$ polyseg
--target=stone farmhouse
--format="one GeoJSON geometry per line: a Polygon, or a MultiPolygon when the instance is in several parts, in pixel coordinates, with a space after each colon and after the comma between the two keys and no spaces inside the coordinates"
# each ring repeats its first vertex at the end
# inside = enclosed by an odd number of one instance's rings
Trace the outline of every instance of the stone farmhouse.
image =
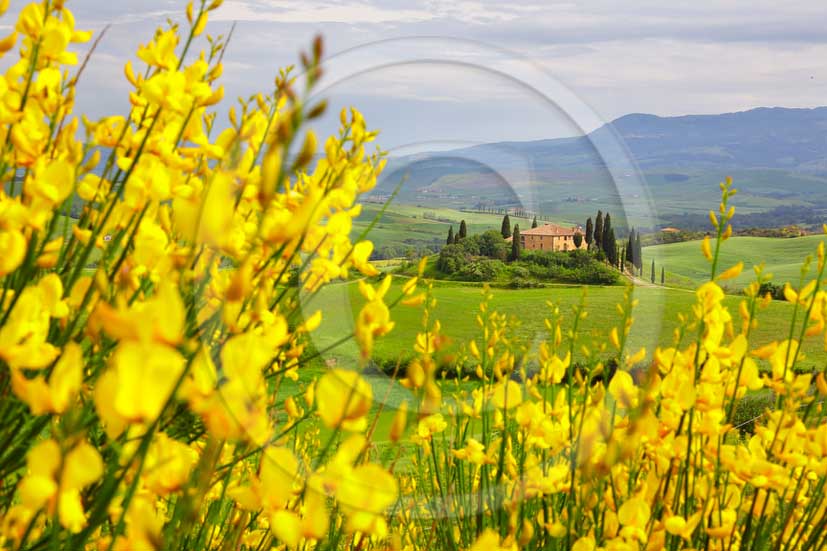
{"type": "MultiPolygon", "coordinates": [[[[577,248],[574,243],[574,235],[578,233],[584,236],[584,232],[580,226],[566,227],[551,223],[546,223],[534,228],[520,231],[521,245],[524,250],[566,251],[573,250],[577,248]]],[[[579,248],[585,249],[587,245],[584,238],[579,248]]],[[[506,240],[511,242],[511,237],[506,240]]]]}

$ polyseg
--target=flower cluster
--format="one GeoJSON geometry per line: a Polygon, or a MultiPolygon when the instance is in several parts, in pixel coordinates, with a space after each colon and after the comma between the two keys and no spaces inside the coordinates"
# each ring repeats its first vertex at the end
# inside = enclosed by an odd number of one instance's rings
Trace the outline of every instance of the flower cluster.
{"type": "MultiPolygon", "coordinates": [[[[277,75],[272,92],[239,100],[223,122],[214,111],[225,95],[219,83],[227,37],[203,36],[209,17],[223,2],[189,2],[185,24],[160,28],[123,69],[130,88],[128,114],[92,120],[74,115],[75,90],[84,67],[72,45],[90,41],[91,33],[76,29],[73,15],[64,1],[46,0],[22,8],[13,33],[0,42],[2,55],[18,46],[19,57],[0,78],[0,391],[3,395],[0,464],[0,546],[18,548],[58,545],[62,548],[142,549],[171,548],[174,534],[184,548],[221,548],[236,540],[261,544],[274,538],[291,546],[327,538],[331,502],[347,525],[334,524],[333,532],[360,538],[386,534],[385,511],[397,498],[395,480],[381,467],[367,461],[358,442],[325,459],[309,455],[317,431],[301,429],[303,452],[283,440],[305,416],[295,398],[277,393],[282,381],[295,380],[309,353],[307,335],[323,323],[323,313],[302,311],[299,294],[313,294],[331,280],[379,273],[370,263],[371,242],[351,239],[352,220],[360,214],[357,198],[372,188],[385,163],[382,152],[366,153],[375,136],[356,109],[341,112],[341,130],[319,146],[314,133],[300,131],[304,122],[322,115],[327,104],[308,101],[321,72],[322,41],[303,57],[304,85],[287,70],[277,75]],[[366,494],[360,487],[369,481],[382,487],[366,494]]],[[[363,430],[371,399],[355,371],[342,370],[307,386],[307,409],[331,427],[363,430]],[[341,403],[340,385],[356,384],[352,403],[341,403]]],[[[393,328],[384,299],[387,283],[377,291],[364,283],[368,300],[355,334],[368,358],[373,340],[393,328]]]]}

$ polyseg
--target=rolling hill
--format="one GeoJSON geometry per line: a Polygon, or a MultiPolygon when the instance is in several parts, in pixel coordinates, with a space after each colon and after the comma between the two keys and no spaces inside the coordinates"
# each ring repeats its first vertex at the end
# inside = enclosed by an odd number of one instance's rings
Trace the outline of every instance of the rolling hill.
{"type": "MultiPolygon", "coordinates": [[[[599,209],[625,212],[635,226],[649,214],[655,214],[655,224],[669,225],[678,220],[684,227],[703,227],[706,209],[717,203],[718,183],[727,175],[733,176],[741,192],[736,203],[742,213],[769,213],[793,206],[810,218],[820,219],[827,209],[827,106],[810,109],[760,108],[737,113],[667,117],[643,114],[626,115],[582,137],[522,142],[493,143],[444,152],[426,153],[391,159],[378,188],[378,193],[388,193],[407,175],[399,200],[429,206],[521,206],[553,216],[586,217],[599,209]],[[633,178],[635,169],[626,163],[624,149],[639,169],[644,187],[652,202],[648,204],[641,197],[618,194],[625,178],[633,178]]],[[[778,225],[773,215],[756,221],[757,225],[778,225]]]]}
{"type": "MultiPolygon", "coordinates": [[[[773,282],[781,284],[789,281],[796,287],[800,278],[802,261],[808,254],[814,257],[819,242],[826,240],[822,234],[803,237],[791,238],[734,237],[725,242],[719,258],[719,266],[723,270],[743,260],[745,267],[739,278],[723,283],[732,287],[741,288],[755,279],[754,266],[764,262],[764,274],[773,274],[773,282]]],[[[685,242],[651,246],[643,248],[644,279],[648,280],[652,258],[656,263],[656,275],[659,279],[660,267],[664,267],[667,273],[667,280],[671,275],[675,280],[684,279],[688,285],[708,280],[710,272],[710,264],[702,255],[699,241],[685,242]]],[[[815,263],[813,263],[809,278],[814,277],[815,263]]]]}

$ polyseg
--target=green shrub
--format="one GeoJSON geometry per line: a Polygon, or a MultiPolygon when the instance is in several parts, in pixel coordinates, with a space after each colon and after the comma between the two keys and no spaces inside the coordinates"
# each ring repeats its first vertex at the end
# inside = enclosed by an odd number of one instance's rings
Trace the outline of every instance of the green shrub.
{"type": "Polygon", "coordinates": [[[494,281],[498,279],[500,275],[505,272],[505,266],[502,261],[497,260],[480,259],[472,261],[461,268],[457,273],[458,279],[466,281],[494,281]]]}
{"type": "Polygon", "coordinates": [[[779,284],[774,284],[770,282],[766,282],[761,284],[759,288],[759,294],[763,296],[769,293],[774,300],[784,300],[784,286],[779,284]]]}
{"type": "Polygon", "coordinates": [[[734,428],[738,430],[742,436],[753,435],[756,423],[768,408],[772,408],[774,403],[774,395],[770,392],[757,392],[759,393],[748,394],[738,401],[731,421],[734,428]]]}

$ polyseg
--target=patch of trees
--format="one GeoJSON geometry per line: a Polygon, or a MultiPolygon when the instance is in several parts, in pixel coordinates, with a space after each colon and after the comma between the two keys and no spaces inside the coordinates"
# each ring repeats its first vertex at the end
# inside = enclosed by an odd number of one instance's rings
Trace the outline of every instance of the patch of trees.
{"type": "Polygon", "coordinates": [[[760,285],[759,290],[759,295],[764,296],[768,294],[772,297],[773,300],[786,300],[784,294],[784,285],[771,283],[772,282],[765,282],[760,285]]]}
{"type": "Polygon", "coordinates": [[[583,250],[576,250],[565,252],[557,252],[532,250],[523,252],[519,264],[527,268],[529,277],[575,283],[611,285],[618,282],[618,273],[598,260],[593,253],[583,250]]]}
{"type": "Polygon", "coordinates": [[[402,258],[413,259],[434,254],[435,251],[439,249],[439,246],[431,246],[419,244],[404,246],[382,246],[373,251],[371,255],[371,260],[384,260],[402,258]]]}
{"type": "MultiPolygon", "coordinates": [[[[787,226],[821,226],[827,219],[823,211],[797,205],[795,206],[779,206],[764,212],[737,214],[734,230],[739,226],[743,228],[777,228],[787,226]]],[[[704,214],[686,213],[682,215],[673,215],[666,220],[667,225],[680,228],[685,231],[709,231],[710,227],[708,216],[704,214]]]]}
{"type": "MultiPolygon", "coordinates": [[[[782,227],[764,228],[751,227],[747,228],[734,228],[733,235],[741,237],[742,236],[776,238],[793,238],[814,233],[796,224],[782,227]]],[[[656,244],[665,244],[683,242],[703,239],[711,231],[691,231],[682,230],[678,231],[651,233],[642,236],[643,244],[646,246],[656,244]]]]}
{"type": "Polygon", "coordinates": [[[553,281],[570,283],[611,285],[618,282],[618,274],[600,261],[595,253],[583,250],[560,252],[524,250],[520,249],[519,226],[514,226],[512,233],[512,242],[508,243],[502,237],[502,231],[492,230],[465,238],[442,248],[436,263],[437,271],[446,279],[480,282],[484,281],[503,283],[515,288],[539,286],[545,281],[553,281]]]}
{"type": "MultiPolygon", "coordinates": [[[[509,244],[503,240],[501,233],[495,230],[490,230],[483,233],[465,238],[443,247],[437,261],[437,269],[446,274],[457,274],[479,257],[504,262],[508,257],[510,251],[509,244]]],[[[474,281],[484,281],[479,278],[474,281]]]]}

